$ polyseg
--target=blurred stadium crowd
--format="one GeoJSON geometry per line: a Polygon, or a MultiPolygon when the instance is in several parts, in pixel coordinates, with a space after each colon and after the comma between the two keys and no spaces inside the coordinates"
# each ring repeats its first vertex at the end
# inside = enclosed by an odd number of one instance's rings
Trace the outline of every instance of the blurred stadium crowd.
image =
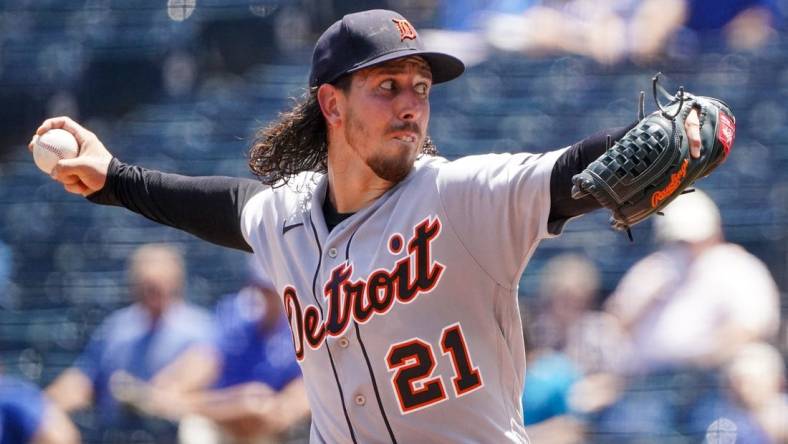
{"type": "MultiPolygon", "coordinates": [[[[0,443],[25,442],[15,430],[37,430],[39,442],[47,442],[46,423],[62,432],[71,426],[65,418],[44,413],[46,405],[70,411],[83,442],[173,442],[173,420],[228,400],[277,399],[291,407],[296,431],[264,439],[303,439],[298,388],[256,372],[221,383],[232,362],[221,345],[228,334],[254,335],[242,327],[275,312],[270,303],[239,315],[222,296],[256,284],[243,254],[214,246],[118,209],[89,205],[66,193],[34,167],[24,146],[44,117],[66,114],[82,120],[121,160],[184,175],[248,175],[244,154],[254,130],[274,118],[304,92],[312,46],[320,32],[345,13],[378,6],[400,11],[434,45],[461,56],[470,66],[462,78],[433,90],[431,136],[448,159],[481,152],[544,151],[567,145],[602,128],[626,125],[636,117],[636,97],[657,70],[666,73],[674,86],[727,100],[737,116],[737,141],[726,164],[698,184],[717,206],[701,197],[684,212],[706,221],[710,231],[690,240],[670,237],[692,222],[668,214],[665,221],[635,226],[635,244],[608,228],[602,211],[570,223],[561,237],[541,243],[519,286],[530,361],[524,399],[526,420],[535,443],[588,442],[788,442],[785,371],[788,342],[788,46],[787,0],[135,0],[4,0],[0,8],[0,443]],[[156,353],[155,347],[129,351],[115,378],[121,388],[107,393],[110,375],[96,376],[87,360],[101,361],[96,348],[112,322],[133,330],[127,306],[141,307],[139,276],[126,270],[147,243],[168,243],[186,263],[182,296],[206,327],[156,353]],[[39,422],[22,423],[12,404],[29,398],[39,422]],[[110,408],[137,419],[121,431],[105,424],[110,408]],[[35,386],[48,389],[49,400],[37,396],[35,386]],[[291,399],[274,397],[292,387],[291,399]],[[220,392],[240,383],[242,391],[220,392]],[[199,386],[202,398],[188,397],[199,386]]],[[[258,428],[224,424],[238,436],[254,435],[258,428]]],[[[251,351],[242,357],[252,368],[264,358],[251,351]]],[[[259,422],[256,427],[282,431],[291,425],[259,422]]],[[[199,324],[187,316],[174,323],[199,324]]],[[[251,301],[264,301],[262,289],[251,301]]]]}

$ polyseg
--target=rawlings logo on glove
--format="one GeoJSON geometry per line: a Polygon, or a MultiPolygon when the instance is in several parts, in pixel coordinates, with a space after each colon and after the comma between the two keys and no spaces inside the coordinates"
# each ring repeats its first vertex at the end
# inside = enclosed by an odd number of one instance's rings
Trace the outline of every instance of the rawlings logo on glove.
{"type": "Polygon", "coordinates": [[[688,159],[684,159],[681,167],[677,173],[672,174],[669,184],[663,189],[656,192],[652,195],[651,202],[652,209],[658,207],[660,203],[673,194],[681,185],[681,181],[685,178],[687,173],[688,159]]]}

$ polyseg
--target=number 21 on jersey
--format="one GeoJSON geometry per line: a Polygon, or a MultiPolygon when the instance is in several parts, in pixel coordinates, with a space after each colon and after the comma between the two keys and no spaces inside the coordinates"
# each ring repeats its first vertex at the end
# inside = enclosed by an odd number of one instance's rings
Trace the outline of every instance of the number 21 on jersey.
{"type": "MultiPolygon", "coordinates": [[[[390,347],[386,357],[386,363],[389,371],[394,373],[391,380],[394,391],[398,399],[401,412],[405,414],[431,406],[447,399],[443,378],[439,375],[433,376],[436,365],[436,357],[432,345],[419,338],[414,338],[406,341],[394,344],[390,347]]],[[[478,368],[474,367],[459,322],[443,328],[440,338],[440,349],[442,354],[450,357],[454,372],[452,383],[455,396],[460,397],[483,386],[482,375],[478,368]]]]}

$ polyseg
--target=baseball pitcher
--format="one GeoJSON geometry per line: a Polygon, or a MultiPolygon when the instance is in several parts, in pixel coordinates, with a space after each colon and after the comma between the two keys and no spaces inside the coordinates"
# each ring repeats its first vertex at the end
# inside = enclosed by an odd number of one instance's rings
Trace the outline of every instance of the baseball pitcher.
{"type": "MultiPolygon", "coordinates": [[[[687,161],[691,172],[716,162],[733,140],[720,137],[718,115],[733,116],[720,102],[680,92],[664,109],[628,127],[602,132],[563,149],[540,154],[487,154],[449,161],[439,156],[428,134],[431,88],[460,76],[465,68],[457,57],[424,49],[418,33],[404,17],[389,10],[373,10],[346,15],[323,32],[314,49],[308,93],[299,104],[256,134],[248,161],[259,180],[222,177],[185,177],[126,164],[111,155],[95,135],[65,116],[46,120],[35,133],[37,137],[56,127],[74,134],[80,146],[79,157],[60,161],[51,175],[68,190],[99,204],[120,206],[220,245],[253,252],[276,286],[291,326],[294,352],[302,368],[312,412],[311,443],[526,442],[520,399],[526,365],[517,296],[518,280],[540,240],[559,234],[566,220],[604,206],[619,214],[652,214],[695,179],[687,174],[666,190],[665,186],[687,161]],[[611,155],[615,165],[642,164],[623,173],[638,176],[624,199],[602,198],[600,190],[621,191],[601,166],[584,171],[595,160],[611,168],[611,155]],[[649,203],[654,192],[661,192],[658,205],[646,211],[622,212],[621,206],[649,203]]],[[[621,171],[610,169],[621,182],[621,171]]]]}

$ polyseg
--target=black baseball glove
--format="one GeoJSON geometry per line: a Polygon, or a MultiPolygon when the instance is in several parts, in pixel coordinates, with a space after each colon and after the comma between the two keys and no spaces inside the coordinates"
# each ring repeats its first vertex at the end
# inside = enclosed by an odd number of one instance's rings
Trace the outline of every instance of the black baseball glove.
{"type": "Polygon", "coordinates": [[[692,95],[681,88],[673,97],[658,84],[658,74],[653,79],[653,95],[659,110],[643,118],[643,92],[640,101],[640,122],[612,146],[604,154],[587,166],[585,170],[573,177],[572,197],[578,199],[590,194],[604,207],[612,210],[611,225],[616,229],[629,231],[629,227],[638,223],[667,205],[696,180],[707,175],[725,160],[734,141],[735,133],[735,119],[729,107],[719,99],[692,95]],[[701,149],[699,158],[691,158],[689,142],[685,129],[685,121],[692,109],[697,109],[700,122],[701,149]],[[658,90],[671,100],[664,108],[658,98],[658,90]]]}

